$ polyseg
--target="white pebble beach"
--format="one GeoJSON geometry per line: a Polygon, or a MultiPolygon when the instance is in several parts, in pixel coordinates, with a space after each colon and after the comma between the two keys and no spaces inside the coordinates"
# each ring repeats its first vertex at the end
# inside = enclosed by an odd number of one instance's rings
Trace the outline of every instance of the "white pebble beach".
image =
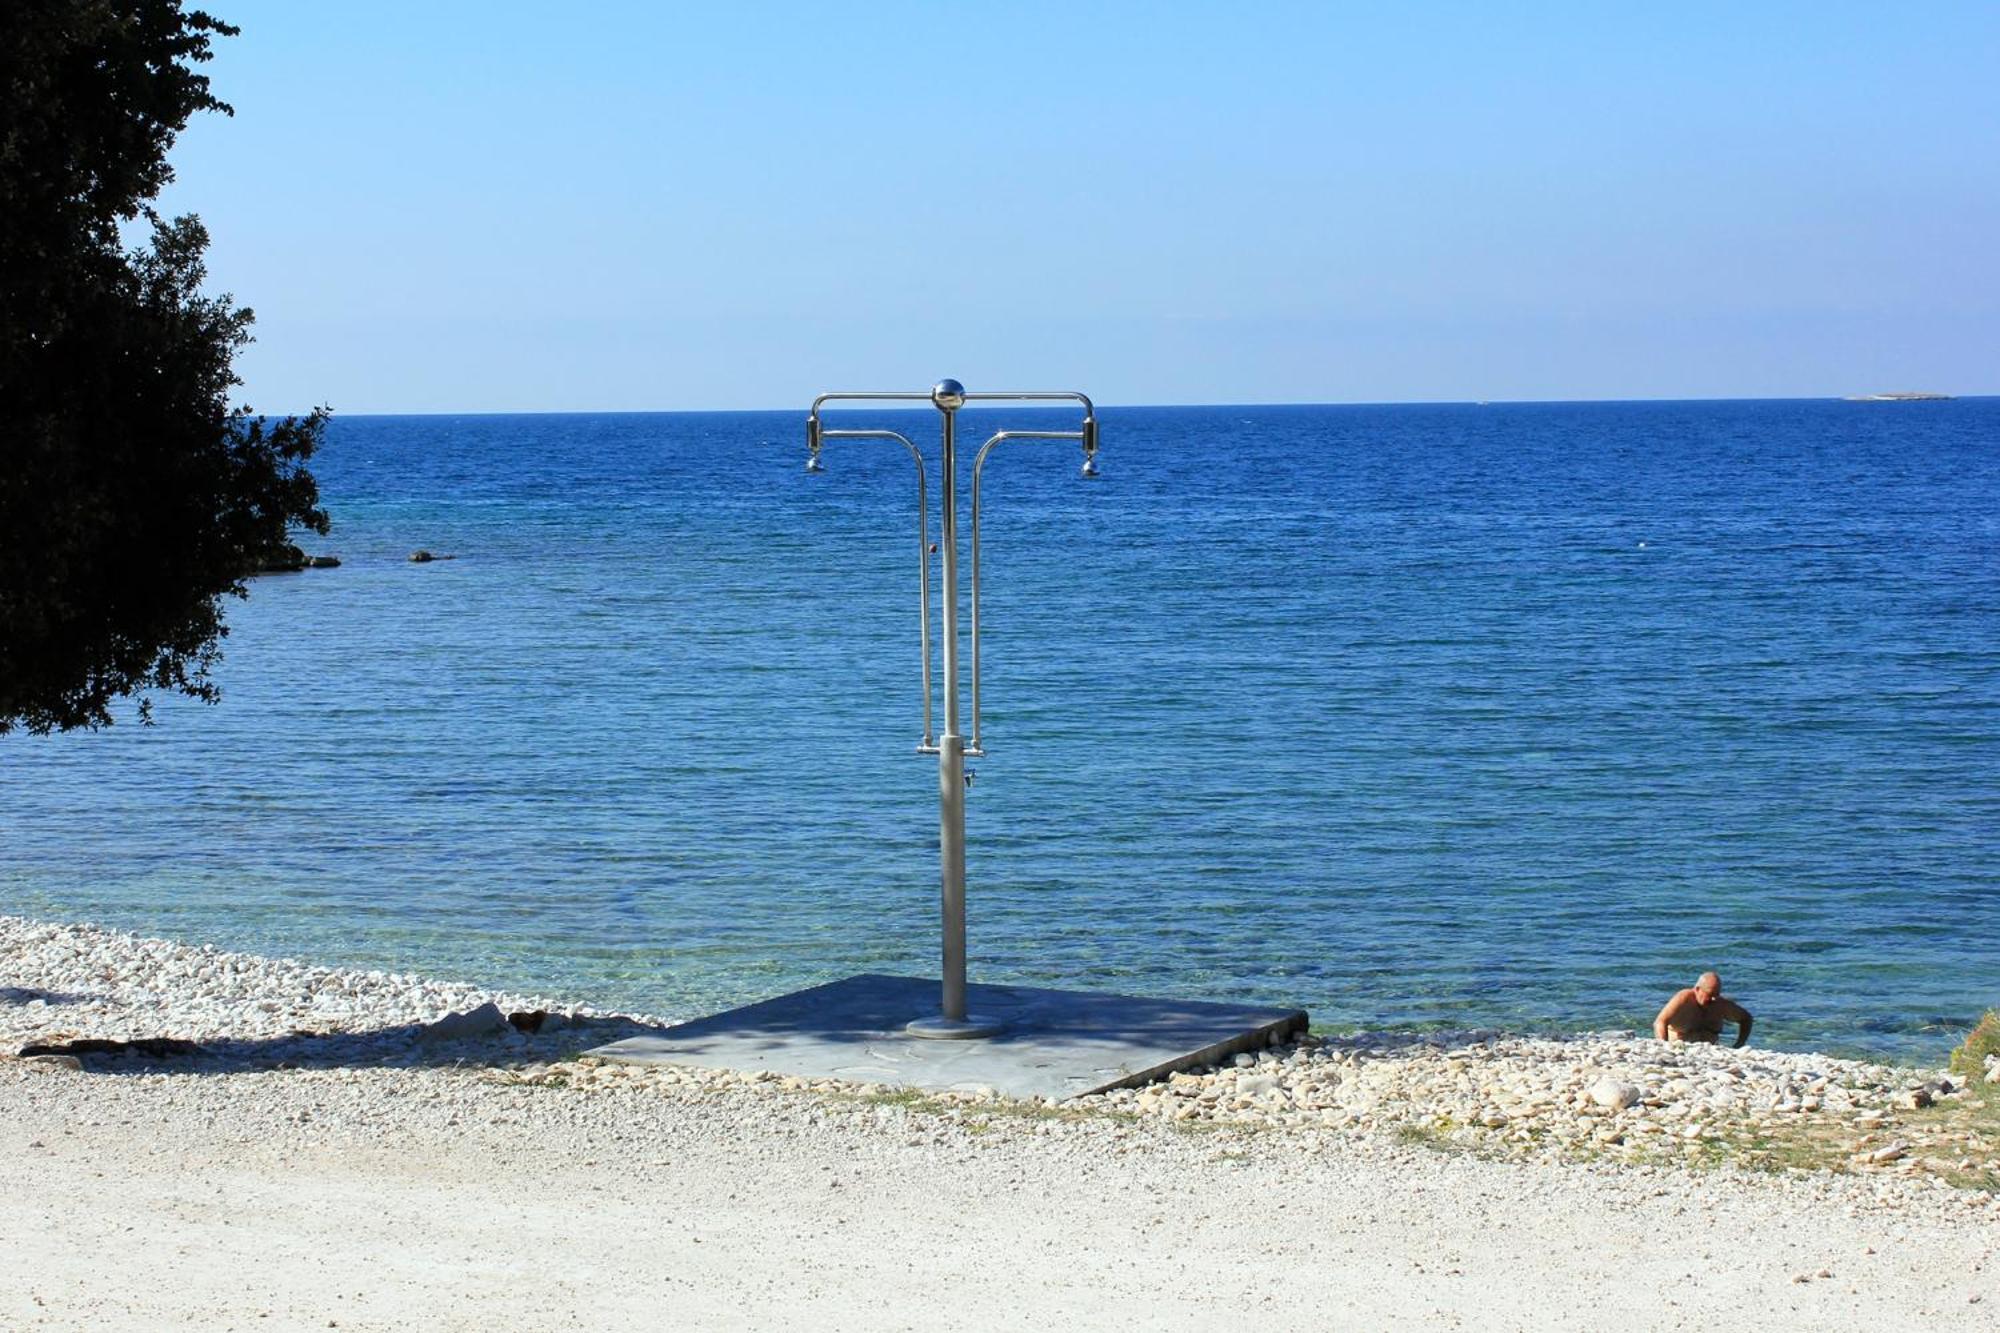
{"type": "Polygon", "coordinates": [[[1984,1137],[1935,1131],[1925,1108],[2000,1093],[1941,1070],[1896,1069],[1801,1053],[1685,1047],[1624,1035],[1387,1034],[1313,1038],[1157,1084],[1052,1107],[969,1096],[913,1097],[850,1085],[580,1061],[578,1052],[658,1021],[414,977],[345,971],[0,915],[0,1329],[1172,1328],[2000,1328],[2000,1196],[1965,1177],[1993,1157],[1984,1137]],[[1753,1168],[1733,1146],[1806,1123],[1839,1132],[1840,1170],[1753,1168]],[[549,1016],[533,1034],[504,1026],[459,1037],[429,1025],[488,1006],[549,1016]],[[103,1047],[125,1040],[195,1044],[122,1054],[103,1047]]]}

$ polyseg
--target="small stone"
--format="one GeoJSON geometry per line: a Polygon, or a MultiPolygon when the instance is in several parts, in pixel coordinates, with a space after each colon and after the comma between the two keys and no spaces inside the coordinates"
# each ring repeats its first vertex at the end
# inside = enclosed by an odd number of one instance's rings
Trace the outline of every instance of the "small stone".
{"type": "Polygon", "coordinates": [[[1637,1104],[1642,1096],[1640,1089],[1630,1084],[1607,1077],[1600,1079],[1591,1086],[1588,1094],[1590,1102],[1600,1107],[1611,1110],[1621,1110],[1637,1104]]]}
{"type": "Polygon", "coordinates": [[[58,1070],[81,1071],[83,1067],[81,1060],[74,1055],[60,1054],[43,1054],[21,1057],[20,1064],[28,1068],[49,1072],[58,1070]]]}
{"type": "Polygon", "coordinates": [[[1919,1088],[1905,1092],[1898,1100],[1899,1105],[1907,1109],[1920,1109],[1930,1106],[1933,1100],[1931,1094],[1925,1089],[1919,1088]]]}

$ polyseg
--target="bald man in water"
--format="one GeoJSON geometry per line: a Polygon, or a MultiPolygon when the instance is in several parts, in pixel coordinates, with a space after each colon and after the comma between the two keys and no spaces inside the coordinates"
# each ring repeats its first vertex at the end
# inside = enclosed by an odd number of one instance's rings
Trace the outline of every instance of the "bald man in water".
{"type": "Polygon", "coordinates": [[[1679,991],[1667,1002],[1654,1021],[1654,1034],[1659,1040],[1717,1043],[1723,1022],[1733,1022],[1738,1029],[1734,1046],[1741,1048],[1749,1039],[1753,1020],[1749,1012],[1721,995],[1720,977],[1710,970],[1701,975],[1695,986],[1679,991]]]}

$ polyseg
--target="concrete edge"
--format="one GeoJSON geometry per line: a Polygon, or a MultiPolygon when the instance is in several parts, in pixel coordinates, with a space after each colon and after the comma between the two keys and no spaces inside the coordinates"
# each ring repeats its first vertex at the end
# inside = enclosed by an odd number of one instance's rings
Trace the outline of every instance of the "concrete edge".
{"type": "Polygon", "coordinates": [[[1301,1008],[1272,1021],[1122,1078],[1065,1095],[1062,1100],[1098,1094],[1118,1089],[1140,1087],[1197,1065],[1216,1062],[1238,1053],[1263,1048],[1271,1044],[1272,1036],[1293,1037],[1305,1033],[1309,1027],[1309,1013],[1301,1008]]]}

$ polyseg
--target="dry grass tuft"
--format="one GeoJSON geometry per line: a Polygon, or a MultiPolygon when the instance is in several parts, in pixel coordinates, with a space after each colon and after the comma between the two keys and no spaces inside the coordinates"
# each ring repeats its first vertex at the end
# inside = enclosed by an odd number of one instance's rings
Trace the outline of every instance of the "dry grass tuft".
{"type": "Polygon", "coordinates": [[[2000,1054],[2000,1009],[1989,1010],[1951,1056],[1951,1068],[1976,1084],[1985,1077],[1985,1066],[1987,1059],[2000,1054]]]}

